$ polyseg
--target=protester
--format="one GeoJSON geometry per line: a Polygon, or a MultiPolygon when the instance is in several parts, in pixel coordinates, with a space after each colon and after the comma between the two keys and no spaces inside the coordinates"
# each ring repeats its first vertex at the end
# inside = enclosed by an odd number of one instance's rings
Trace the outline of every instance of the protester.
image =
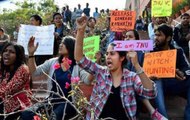
{"type": "Polygon", "coordinates": [[[164,97],[165,94],[172,95],[185,95],[185,97],[187,100],[187,105],[186,105],[184,118],[185,120],[189,120],[190,118],[190,75],[190,67],[188,62],[182,49],[171,44],[173,33],[173,31],[171,27],[165,24],[163,24],[159,26],[158,27],[155,31],[155,47],[153,51],[154,52],[177,49],[176,68],[176,77],[174,78],[165,78],[160,79],[155,76],[152,76],[152,78],[155,78],[156,86],[157,84],[158,93],[157,97],[155,99],[155,103],[156,107],[161,114],[168,118],[168,117],[165,104],[164,97]]]}
{"type": "Polygon", "coordinates": [[[71,21],[72,23],[72,29],[75,30],[76,28],[76,24],[75,23],[77,16],[76,17],[76,12],[77,8],[75,7],[72,13],[71,21]]]}
{"type": "MultiPolygon", "coordinates": [[[[163,116],[156,110],[154,108],[150,103],[149,100],[145,99],[141,97],[140,96],[138,100],[137,98],[137,101],[141,100],[142,102],[146,107],[148,111],[151,115],[151,118],[154,120],[168,120],[163,116]]],[[[135,30],[129,30],[125,33],[124,38],[125,36],[125,40],[140,40],[140,38],[138,32],[135,30]]],[[[137,51],[138,61],[141,67],[142,65],[143,67],[144,55],[144,51],[137,51]]],[[[126,68],[130,70],[135,72],[135,68],[134,67],[130,61],[129,60],[126,66],[126,68]]],[[[140,109],[142,109],[141,107],[140,109]]]]}
{"type": "Polygon", "coordinates": [[[0,28],[0,52],[2,50],[3,46],[5,43],[10,41],[9,35],[7,34],[5,34],[5,32],[3,28],[0,28]]]}
{"type": "Polygon", "coordinates": [[[83,9],[83,13],[88,17],[90,17],[90,12],[89,3],[86,3],[86,8],[83,9]]]}
{"type": "Polygon", "coordinates": [[[154,17],[151,18],[152,22],[151,21],[148,25],[148,35],[150,40],[154,40],[154,29],[157,24],[156,22],[156,18],[154,17]]]}
{"type": "Polygon", "coordinates": [[[87,23],[87,16],[83,16],[77,20],[77,27],[78,29],[76,38],[75,51],[75,59],[78,63],[80,67],[84,68],[87,71],[95,76],[96,82],[95,86],[94,86],[90,101],[91,102],[90,109],[87,113],[86,120],[93,119],[105,118],[110,117],[116,119],[120,119],[124,120],[131,119],[136,119],[136,104],[135,91],[138,95],[143,96],[148,99],[156,97],[156,92],[154,83],[149,79],[143,71],[139,64],[137,59],[136,52],[129,52],[128,55],[131,59],[134,66],[138,74],[128,71],[127,69],[123,69],[122,66],[126,61],[126,52],[118,52],[113,50],[113,44],[109,44],[106,55],[106,61],[107,67],[102,67],[83,56],[83,44],[84,34],[87,23]]]}
{"type": "MultiPolygon", "coordinates": [[[[6,44],[5,45],[2,51],[1,56],[1,68],[0,79],[1,77],[0,86],[0,99],[3,101],[0,108],[1,114],[5,113],[6,114],[13,112],[15,112],[15,113],[10,115],[5,118],[5,120],[16,120],[17,118],[20,114],[21,113],[16,111],[21,110],[22,110],[30,106],[31,105],[30,94],[31,96],[30,85],[30,77],[29,70],[28,66],[25,65],[25,59],[24,48],[21,46],[11,42],[6,44]]],[[[2,117],[1,120],[3,119],[2,117]]]]}
{"type": "Polygon", "coordinates": [[[54,13],[53,17],[53,21],[55,25],[55,34],[54,32],[55,37],[54,44],[54,48],[53,55],[56,56],[58,55],[58,50],[59,52],[58,48],[59,50],[59,45],[62,39],[62,37],[66,36],[69,31],[69,30],[65,24],[64,23],[62,19],[62,15],[59,13],[54,13]]]}
{"type": "Polygon", "coordinates": [[[96,6],[95,11],[94,13],[93,11],[93,16],[97,21],[100,15],[98,11],[98,8],[96,6]]]}
{"type": "Polygon", "coordinates": [[[141,30],[142,31],[144,26],[144,22],[141,16],[140,15],[136,21],[135,26],[136,30],[141,30]]]}
{"type": "Polygon", "coordinates": [[[183,49],[185,54],[188,59],[189,57],[189,48],[190,32],[190,15],[187,13],[185,13],[181,15],[181,24],[178,24],[174,29],[174,34],[173,38],[175,42],[176,40],[177,45],[179,45],[183,49]]]}
{"type": "Polygon", "coordinates": [[[71,28],[72,26],[71,22],[72,12],[70,10],[68,5],[67,4],[65,14],[66,20],[66,24],[70,26],[71,28]]]}
{"type": "Polygon", "coordinates": [[[81,16],[83,12],[82,8],[81,10],[81,6],[82,5],[78,4],[78,9],[76,11],[76,18],[81,17],[81,16]]]}
{"type": "MultiPolygon", "coordinates": [[[[35,47],[34,42],[35,38],[31,37],[29,41],[28,46],[29,57],[28,64],[30,67],[30,72],[33,76],[37,76],[43,74],[43,72],[44,72],[49,75],[48,82],[48,89],[49,91],[53,91],[54,93],[58,92],[61,96],[65,96],[67,98],[71,101],[72,101],[71,97],[68,97],[69,92],[71,88],[66,89],[66,83],[71,83],[71,74],[74,72],[83,80],[85,84],[90,84],[88,80],[88,74],[83,70],[76,66],[75,68],[75,64],[76,65],[74,58],[74,52],[75,38],[74,38],[70,36],[65,36],[62,40],[59,47],[59,56],[54,58],[52,58],[46,61],[42,64],[38,66],[37,67],[34,58],[34,54],[37,48],[38,48],[38,43],[35,47]],[[61,64],[63,59],[63,58],[67,58],[71,60],[73,62],[72,63],[67,71],[64,66],[56,68],[56,66],[63,65],[61,64]],[[58,91],[58,87],[55,82],[56,81],[58,84],[60,86],[61,90],[58,91]],[[54,79],[55,81],[51,80],[54,79]]],[[[62,120],[63,114],[65,115],[65,119],[69,119],[75,116],[76,115],[76,111],[68,102],[65,113],[64,112],[65,104],[65,100],[54,94],[50,94],[48,98],[49,99],[58,99],[56,102],[58,102],[57,104],[53,106],[53,112],[55,113],[56,119],[57,120],[62,120]]],[[[22,118],[25,119],[29,120],[33,120],[33,116],[35,116],[35,113],[27,111],[26,111],[22,113],[22,118]]],[[[54,103],[55,103],[55,101],[54,100],[49,102],[54,103]]],[[[72,76],[76,76],[77,75],[72,75],[72,76]]]]}
{"type": "Polygon", "coordinates": [[[152,21],[149,25],[148,28],[149,38],[152,40],[154,40],[154,36],[155,36],[154,32],[155,28],[156,30],[158,26],[164,23],[167,23],[167,17],[152,17],[152,21]]]}
{"type": "MultiPolygon", "coordinates": [[[[35,14],[31,16],[30,19],[30,25],[37,26],[41,26],[43,21],[41,17],[42,16],[37,15],[39,14],[35,14]]],[[[53,56],[51,55],[36,55],[35,58],[37,66],[38,65],[42,64],[43,62],[51,58],[53,56]]]]}

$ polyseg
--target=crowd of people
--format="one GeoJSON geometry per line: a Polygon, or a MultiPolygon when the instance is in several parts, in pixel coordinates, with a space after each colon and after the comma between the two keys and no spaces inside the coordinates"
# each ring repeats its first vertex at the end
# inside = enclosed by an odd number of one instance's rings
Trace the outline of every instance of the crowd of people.
{"type": "MultiPolygon", "coordinates": [[[[23,46],[16,44],[15,39],[11,40],[3,28],[0,28],[0,47],[1,53],[0,86],[0,120],[14,120],[18,119],[25,120],[32,120],[41,113],[33,112],[35,105],[32,101],[31,85],[33,76],[41,75],[45,73],[50,76],[47,78],[49,94],[44,103],[48,105],[48,113],[50,113],[49,119],[55,120],[70,119],[76,117],[78,113],[72,103],[74,99],[68,95],[72,91],[72,87],[65,87],[71,83],[71,77],[79,77],[81,82],[87,85],[94,85],[88,106],[84,119],[93,120],[111,118],[119,120],[133,120],[138,119],[141,108],[143,103],[150,115],[151,119],[156,120],[169,120],[165,102],[165,95],[178,95],[184,97],[187,101],[184,114],[184,120],[190,120],[190,76],[189,53],[190,27],[190,16],[187,12],[181,15],[181,22],[176,26],[172,26],[168,17],[152,17],[152,19],[147,17],[147,7],[143,13],[143,17],[139,16],[137,20],[134,29],[121,32],[114,32],[110,30],[109,25],[110,20],[109,9],[99,12],[97,6],[92,16],[89,15],[91,10],[87,2],[85,7],[82,11],[80,3],[77,9],[76,7],[72,13],[68,5],[62,8],[62,12],[57,12],[52,15],[52,22],[55,26],[53,55],[34,55],[40,44],[35,44],[35,37],[31,36],[27,45],[28,56],[26,56],[23,46]],[[148,77],[143,69],[144,56],[147,51],[115,51],[113,40],[141,40],[138,31],[148,31],[143,33],[148,35],[149,39],[154,41],[154,50],[149,52],[154,52],[177,49],[176,68],[176,74],[174,78],[159,78],[155,76],[148,77]],[[84,38],[95,35],[100,35],[100,48],[95,55],[96,61],[94,62],[85,56],[83,52],[83,44],[84,38]],[[104,29],[97,27],[98,20],[102,17],[106,18],[104,22],[106,24],[104,29]],[[66,70],[63,63],[66,58],[72,61],[66,70]],[[66,97],[71,102],[67,102],[62,96],[66,97]],[[143,19],[147,22],[144,25],[143,19]]],[[[30,25],[38,26],[42,26],[43,21],[40,15],[35,14],[30,17],[30,25]]]]}

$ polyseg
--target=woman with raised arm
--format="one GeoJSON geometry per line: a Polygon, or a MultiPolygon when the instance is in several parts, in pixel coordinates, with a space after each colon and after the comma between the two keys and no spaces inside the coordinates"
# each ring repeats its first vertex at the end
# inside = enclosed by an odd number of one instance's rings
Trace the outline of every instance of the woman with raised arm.
{"type": "Polygon", "coordinates": [[[110,117],[115,119],[130,120],[136,120],[136,108],[137,110],[135,94],[142,96],[148,99],[154,98],[156,95],[156,88],[154,82],[149,79],[140,66],[137,59],[137,55],[135,51],[128,52],[127,56],[129,57],[136,71],[136,73],[130,71],[122,67],[126,62],[126,52],[119,52],[114,50],[115,44],[112,43],[108,46],[106,54],[106,67],[102,67],[95,63],[90,60],[83,55],[83,44],[84,34],[87,22],[87,16],[83,16],[77,19],[77,28],[78,28],[77,32],[75,48],[75,60],[78,62],[79,66],[95,76],[96,82],[90,100],[91,104],[87,112],[86,119],[89,120],[95,119],[106,118],[110,117]]]}
{"type": "MultiPolygon", "coordinates": [[[[59,56],[57,57],[52,58],[46,61],[42,64],[38,66],[36,66],[36,64],[34,54],[38,48],[38,44],[34,45],[35,39],[36,38],[32,37],[31,37],[28,44],[28,48],[29,58],[28,63],[31,75],[36,76],[46,73],[48,76],[49,74],[48,83],[48,88],[49,92],[54,93],[47,96],[49,97],[47,98],[52,100],[47,102],[49,102],[53,105],[52,110],[56,117],[56,120],[61,120],[64,118],[65,120],[70,119],[76,115],[76,111],[70,103],[69,102],[66,106],[65,99],[59,96],[64,96],[72,102],[72,97],[69,97],[69,92],[70,92],[72,88],[67,86],[72,83],[71,82],[71,75],[75,76],[79,75],[80,79],[87,84],[89,84],[87,71],[86,72],[76,65],[76,63],[74,57],[74,52],[75,40],[76,39],[71,36],[64,36],[59,46],[59,56]],[[66,65],[62,63],[64,62],[62,61],[66,59],[68,59],[71,61],[69,67],[66,67],[66,65]],[[60,94],[58,95],[54,94],[56,93],[60,94]],[[57,86],[59,85],[60,87],[57,86]]],[[[33,120],[33,118],[36,114],[30,111],[26,111],[22,113],[22,119],[33,120]]]]}

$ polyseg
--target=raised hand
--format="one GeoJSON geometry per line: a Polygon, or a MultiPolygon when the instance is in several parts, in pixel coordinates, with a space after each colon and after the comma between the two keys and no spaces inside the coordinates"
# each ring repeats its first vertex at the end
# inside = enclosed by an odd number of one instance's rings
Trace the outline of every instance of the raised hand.
{"type": "Polygon", "coordinates": [[[134,67],[139,66],[138,57],[137,56],[137,52],[133,51],[128,51],[127,53],[127,57],[130,61],[131,59],[131,62],[134,67]]]}
{"type": "Polygon", "coordinates": [[[85,30],[87,23],[87,16],[83,16],[79,18],[77,18],[76,22],[78,31],[79,30],[85,30]]]}
{"type": "Polygon", "coordinates": [[[29,56],[32,55],[34,55],[34,53],[38,47],[38,43],[35,45],[34,46],[35,37],[31,36],[33,37],[30,37],[28,44],[27,48],[28,46],[28,50],[29,56]]]}

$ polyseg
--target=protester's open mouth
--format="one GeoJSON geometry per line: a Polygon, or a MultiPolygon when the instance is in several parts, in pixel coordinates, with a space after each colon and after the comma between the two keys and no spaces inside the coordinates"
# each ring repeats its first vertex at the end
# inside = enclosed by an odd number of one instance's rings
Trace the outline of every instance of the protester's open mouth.
{"type": "Polygon", "coordinates": [[[10,61],[9,60],[9,58],[7,57],[3,57],[3,61],[6,62],[10,61]]]}
{"type": "Polygon", "coordinates": [[[110,67],[112,66],[112,62],[111,61],[107,61],[107,66],[110,67]]]}

